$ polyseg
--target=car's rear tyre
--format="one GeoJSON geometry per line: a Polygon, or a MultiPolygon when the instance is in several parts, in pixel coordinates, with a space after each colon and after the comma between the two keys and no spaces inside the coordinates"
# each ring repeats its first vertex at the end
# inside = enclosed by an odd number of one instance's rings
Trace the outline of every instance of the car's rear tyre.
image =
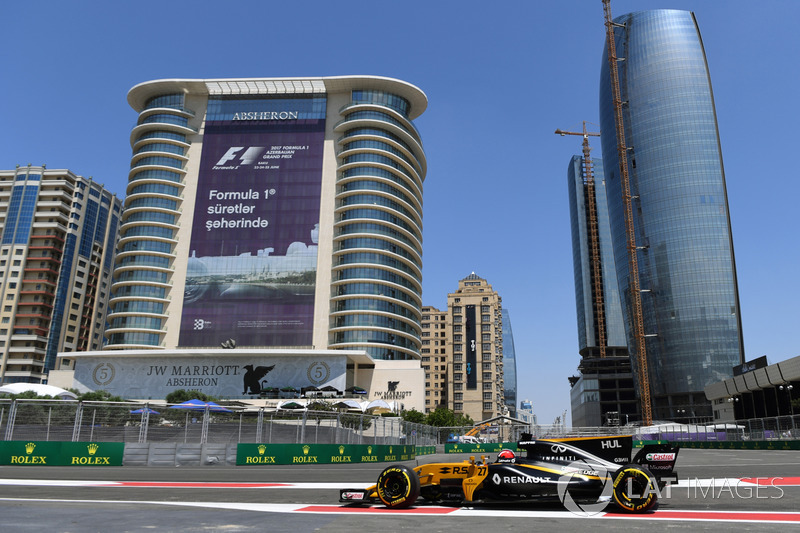
{"type": "Polygon", "coordinates": [[[385,469],[378,477],[376,490],[379,498],[388,508],[402,509],[407,508],[414,504],[420,494],[420,482],[417,473],[411,469],[403,465],[394,465],[385,469]]]}
{"type": "Polygon", "coordinates": [[[656,504],[658,492],[655,479],[648,469],[639,465],[630,464],[625,466],[615,474],[613,486],[613,495],[615,503],[624,511],[634,513],[643,513],[652,510],[656,504]]]}

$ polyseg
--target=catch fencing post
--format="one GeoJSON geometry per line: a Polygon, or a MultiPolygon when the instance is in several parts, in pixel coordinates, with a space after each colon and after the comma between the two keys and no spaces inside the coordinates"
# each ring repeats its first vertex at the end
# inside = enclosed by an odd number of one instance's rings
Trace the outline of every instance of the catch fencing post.
{"type": "Polygon", "coordinates": [[[12,440],[13,432],[15,421],[17,409],[17,401],[15,398],[11,403],[6,424],[5,440],[7,441],[12,440]]]}
{"type": "Polygon", "coordinates": [[[77,405],[74,423],[72,442],[78,442],[80,438],[80,431],[82,422],[83,410],[83,402],[79,401],[77,405]]]}
{"type": "Polygon", "coordinates": [[[260,444],[262,437],[262,428],[264,408],[262,406],[258,412],[257,424],[255,442],[260,444]]]}

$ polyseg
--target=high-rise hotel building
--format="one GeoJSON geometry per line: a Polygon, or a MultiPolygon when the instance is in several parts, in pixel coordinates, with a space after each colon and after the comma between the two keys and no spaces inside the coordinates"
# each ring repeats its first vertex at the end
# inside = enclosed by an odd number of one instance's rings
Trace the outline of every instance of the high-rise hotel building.
{"type": "MultiPolygon", "coordinates": [[[[415,121],[427,107],[427,96],[415,86],[397,79],[369,76],[313,78],[171,79],[146,82],[131,88],[127,99],[139,116],[131,134],[132,157],[114,277],[106,352],[117,351],[121,366],[137,351],[138,365],[150,366],[155,350],[197,360],[222,344],[238,347],[226,354],[269,354],[297,361],[297,365],[279,364],[260,384],[296,386],[363,384],[371,373],[387,398],[403,399],[406,382],[375,377],[374,360],[415,364],[421,389],[422,193],[427,163],[415,121]],[[346,380],[343,358],[330,354],[342,349],[367,355],[348,358],[346,380]]],[[[224,388],[220,377],[211,394],[231,397],[241,393],[241,377],[224,388]]],[[[160,394],[169,387],[153,384],[138,394],[160,394]]],[[[132,363],[124,373],[135,375],[132,363]]]]}
{"type": "Polygon", "coordinates": [[[447,313],[431,306],[423,306],[422,311],[422,336],[421,365],[425,373],[425,413],[429,413],[440,406],[452,409],[452,405],[448,405],[447,400],[448,381],[447,376],[448,360],[448,347],[452,349],[452,343],[447,341],[450,337],[447,327],[447,313]]]}
{"type": "Polygon", "coordinates": [[[448,294],[448,308],[446,329],[450,334],[447,348],[451,355],[447,367],[447,405],[457,413],[468,415],[476,422],[504,414],[504,393],[502,299],[486,280],[473,273],[460,281],[456,292],[448,294]]]}
{"type": "Polygon", "coordinates": [[[401,81],[374,77],[339,77],[331,78],[277,79],[166,80],[143,83],[130,90],[129,103],[140,115],[130,137],[133,151],[113,292],[109,349],[197,347],[215,347],[231,337],[242,347],[363,348],[376,359],[418,359],[420,346],[422,243],[422,186],[427,166],[420,136],[412,121],[426,109],[426,96],[417,88],[401,81]]]}
{"type": "MultiPolygon", "coordinates": [[[[741,320],[726,184],[714,101],[706,55],[695,16],[690,11],[656,10],[627,14],[615,19],[615,45],[618,61],[623,123],[633,209],[650,386],[654,419],[710,420],[711,407],[703,392],[705,386],[732,376],[732,367],[744,362],[741,320]]],[[[622,307],[632,361],[637,361],[631,323],[627,243],[616,137],[605,133],[615,132],[615,115],[606,50],[603,56],[600,87],[601,142],[611,228],[622,307]]]]}
{"type": "MultiPolygon", "coordinates": [[[[56,353],[95,350],[102,347],[118,223],[121,212],[121,202],[100,184],[64,169],[50,169],[28,165],[0,172],[0,306],[0,383],[39,383],[47,381],[49,371],[55,369],[56,353]]],[[[68,353],[63,363],[69,366],[71,362],[68,353]]]]}

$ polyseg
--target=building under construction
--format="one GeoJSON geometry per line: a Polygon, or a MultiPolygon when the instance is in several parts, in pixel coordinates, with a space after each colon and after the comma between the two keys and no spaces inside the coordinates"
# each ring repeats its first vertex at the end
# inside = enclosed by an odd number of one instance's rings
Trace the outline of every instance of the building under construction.
{"type": "MultiPolygon", "coordinates": [[[[572,422],[573,426],[596,426],[636,420],[640,418],[626,339],[609,225],[605,183],[601,161],[590,159],[586,150],[584,156],[573,156],[568,167],[568,180],[579,347],[581,358],[578,368],[579,374],[570,378],[572,422]]],[[[588,148],[588,138],[584,135],[584,146],[588,148]]],[[[559,130],[558,134],[570,134],[559,130]]]]}

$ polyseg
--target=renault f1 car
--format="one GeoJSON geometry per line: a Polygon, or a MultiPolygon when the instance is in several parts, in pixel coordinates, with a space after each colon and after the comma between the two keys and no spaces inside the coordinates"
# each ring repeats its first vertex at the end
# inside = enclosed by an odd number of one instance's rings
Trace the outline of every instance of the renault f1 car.
{"type": "Polygon", "coordinates": [[[679,448],[668,444],[645,445],[631,460],[632,436],[623,436],[544,440],[524,436],[516,447],[525,454],[510,450],[501,451],[494,462],[488,462],[484,456],[477,462],[474,457],[462,462],[423,464],[412,469],[404,465],[391,465],[379,475],[376,484],[365,489],[341,489],[339,502],[353,504],[372,504],[381,503],[390,508],[402,509],[414,505],[419,497],[429,502],[460,503],[470,504],[496,502],[560,502],[571,511],[600,511],[612,502],[624,512],[642,513],[653,509],[657,502],[659,491],[667,482],[677,479],[674,470],[679,448]]]}

